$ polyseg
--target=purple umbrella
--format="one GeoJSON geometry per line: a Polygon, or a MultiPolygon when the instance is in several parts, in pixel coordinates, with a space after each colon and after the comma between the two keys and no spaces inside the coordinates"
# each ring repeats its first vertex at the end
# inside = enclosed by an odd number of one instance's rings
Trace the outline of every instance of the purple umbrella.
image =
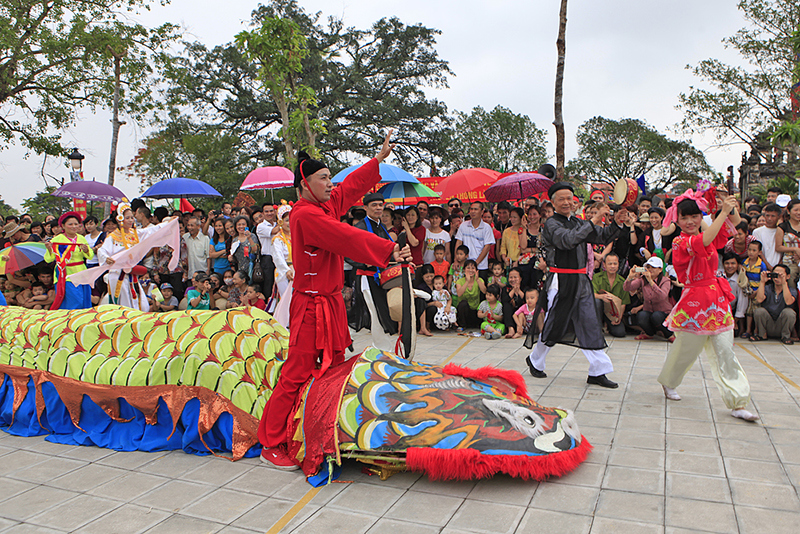
{"type": "Polygon", "coordinates": [[[52,194],[53,196],[91,201],[118,203],[121,199],[126,198],[125,194],[115,187],[105,183],[93,181],[76,181],[67,183],[55,190],[52,194]]]}
{"type": "Polygon", "coordinates": [[[537,193],[546,192],[554,182],[550,179],[538,173],[531,172],[529,173],[516,173],[500,178],[485,191],[485,196],[488,201],[493,202],[497,202],[509,200],[520,200],[537,193]]]}

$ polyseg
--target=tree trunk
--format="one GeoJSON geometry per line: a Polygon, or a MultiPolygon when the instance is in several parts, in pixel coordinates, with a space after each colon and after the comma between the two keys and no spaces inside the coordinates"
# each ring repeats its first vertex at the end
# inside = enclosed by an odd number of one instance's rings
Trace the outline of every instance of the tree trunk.
{"type": "Polygon", "coordinates": [[[566,43],[565,39],[567,18],[567,0],[561,0],[561,4],[559,20],[559,31],[556,44],[558,56],[555,86],[554,108],[555,112],[555,119],[553,123],[555,127],[556,135],[556,179],[559,181],[564,180],[565,168],[565,137],[563,119],[563,107],[562,103],[563,83],[563,75],[564,71],[566,43]]]}
{"type": "MultiPolygon", "coordinates": [[[[113,97],[112,128],[112,133],[110,155],[108,175],[108,184],[113,186],[115,181],[116,156],[120,127],[125,124],[125,121],[120,121],[119,116],[120,87],[121,85],[121,59],[125,52],[119,54],[109,48],[114,59],[114,69],[115,83],[113,97]]],[[[110,212],[110,203],[105,203],[105,215],[108,216],[110,212]]]]}

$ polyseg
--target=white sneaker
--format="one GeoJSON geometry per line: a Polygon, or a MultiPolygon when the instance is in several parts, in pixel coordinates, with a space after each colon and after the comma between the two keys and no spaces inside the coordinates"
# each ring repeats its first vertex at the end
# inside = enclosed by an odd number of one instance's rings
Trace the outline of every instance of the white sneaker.
{"type": "Polygon", "coordinates": [[[670,400],[679,401],[681,400],[681,396],[677,393],[676,389],[667,387],[662,385],[662,388],[664,392],[665,397],[670,400]]]}
{"type": "Polygon", "coordinates": [[[760,417],[752,413],[745,409],[734,409],[731,411],[731,415],[736,418],[739,418],[748,421],[756,421],[760,417]]]}

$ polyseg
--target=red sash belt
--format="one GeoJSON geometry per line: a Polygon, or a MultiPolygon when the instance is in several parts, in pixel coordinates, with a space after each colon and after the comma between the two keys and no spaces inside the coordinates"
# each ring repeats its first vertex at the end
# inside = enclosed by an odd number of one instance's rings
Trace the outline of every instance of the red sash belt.
{"type": "Polygon", "coordinates": [[[586,274],[586,268],[578,269],[570,269],[564,268],[550,267],[550,272],[561,274],[586,274]]]}
{"type": "Polygon", "coordinates": [[[356,274],[360,276],[373,276],[378,272],[375,270],[356,269],[356,274]]]}
{"type": "Polygon", "coordinates": [[[331,330],[333,327],[333,314],[331,306],[331,301],[332,297],[324,295],[318,295],[314,297],[314,303],[316,310],[316,348],[322,351],[322,359],[320,369],[315,369],[312,373],[315,378],[320,378],[331,365],[333,357],[333,342],[331,330]]]}

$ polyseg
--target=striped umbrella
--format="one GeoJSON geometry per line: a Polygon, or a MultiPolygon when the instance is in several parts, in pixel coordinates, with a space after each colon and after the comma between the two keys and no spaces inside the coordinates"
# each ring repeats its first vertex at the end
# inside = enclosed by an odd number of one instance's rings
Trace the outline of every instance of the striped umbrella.
{"type": "Polygon", "coordinates": [[[8,274],[34,265],[44,261],[44,257],[47,251],[46,244],[38,242],[26,242],[6,247],[0,251],[0,274],[8,274]]]}
{"type": "Polygon", "coordinates": [[[426,186],[420,183],[400,182],[393,182],[385,185],[378,190],[384,197],[385,201],[397,203],[405,205],[412,203],[416,203],[418,199],[423,198],[427,199],[431,197],[438,198],[438,194],[426,186]]]}

